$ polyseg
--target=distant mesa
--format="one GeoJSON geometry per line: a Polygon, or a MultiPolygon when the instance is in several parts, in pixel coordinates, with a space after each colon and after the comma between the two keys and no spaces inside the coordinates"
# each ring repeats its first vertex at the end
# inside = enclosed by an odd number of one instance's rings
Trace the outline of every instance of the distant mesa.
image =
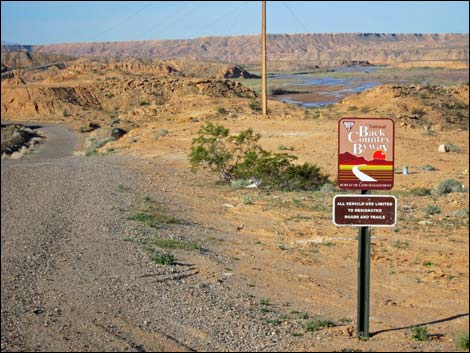
{"type": "MultiPolygon", "coordinates": [[[[435,63],[437,58],[448,58],[455,62],[468,62],[468,34],[398,34],[376,33],[310,33],[306,34],[269,34],[267,39],[269,46],[270,69],[284,67],[286,62],[297,64],[312,67],[316,65],[323,66],[348,66],[391,65],[409,62],[435,63]]],[[[225,36],[175,40],[158,40],[115,42],[69,43],[28,46],[32,52],[51,53],[78,57],[85,56],[116,58],[123,59],[136,57],[151,59],[187,59],[213,61],[232,63],[247,63],[258,62],[261,54],[261,48],[258,35],[246,35],[242,36],[225,36]]]]}

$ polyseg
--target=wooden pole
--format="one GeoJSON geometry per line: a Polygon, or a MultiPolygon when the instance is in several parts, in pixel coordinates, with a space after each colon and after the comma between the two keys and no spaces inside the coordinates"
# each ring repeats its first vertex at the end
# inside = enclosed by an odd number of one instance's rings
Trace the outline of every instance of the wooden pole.
{"type": "Polygon", "coordinates": [[[262,114],[263,118],[267,118],[267,90],[266,67],[266,1],[262,1],[262,114]]]}

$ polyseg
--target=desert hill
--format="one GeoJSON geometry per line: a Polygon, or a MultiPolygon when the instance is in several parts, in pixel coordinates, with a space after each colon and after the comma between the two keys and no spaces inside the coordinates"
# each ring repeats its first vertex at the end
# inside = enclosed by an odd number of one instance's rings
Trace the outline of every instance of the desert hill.
{"type": "MultiPolygon", "coordinates": [[[[329,34],[272,34],[267,36],[267,47],[270,66],[275,67],[286,61],[301,61],[306,64],[324,66],[352,62],[368,62],[375,65],[396,65],[411,62],[426,66],[430,63],[435,66],[441,61],[445,61],[445,66],[468,67],[468,58],[469,38],[468,34],[392,34],[370,33],[331,33],[329,34]]],[[[99,56],[119,58],[131,57],[168,59],[183,58],[239,63],[259,62],[261,48],[259,35],[204,37],[193,39],[87,43],[71,43],[30,46],[31,51],[35,53],[51,53],[78,57],[87,56],[99,56]]]]}
{"type": "Polygon", "coordinates": [[[398,124],[403,127],[431,129],[436,130],[457,128],[468,129],[469,89],[468,85],[454,86],[419,85],[383,85],[365,91],[358,95],[352,95],[344,99],[335,106],[334,110],[338,115],[349,116],[359,115],[364,116],[370,116],[393,117],[398,124]]]}

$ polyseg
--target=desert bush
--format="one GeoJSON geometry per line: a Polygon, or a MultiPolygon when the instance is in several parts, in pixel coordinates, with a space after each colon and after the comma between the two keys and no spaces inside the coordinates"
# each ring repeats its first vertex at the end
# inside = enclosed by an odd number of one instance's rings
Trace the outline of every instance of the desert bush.
{"type": "Polygon", "coordinates": [[[417,341],[427,341],[429,340],[429,336],[427,331],[427,327],[425,326],[414,326],[410,328],[412,338],[416,340],[417,341]]]}
{"type": "Polygon", "coordinates": [[[148,248],[147,251],[152,261],[157,265],[175,265],[176,261],[174,255],[169,253],[163,253],[157,250],[152,248],[148,248]]]}
{"type": "Polygon", "coordinates": [[[419,196],[424,196],[431,195],[431,189],[426,188],[422,187],[417,187],[419,188],[414,188],[410,190],[410,194],[412,195],[419,196]]]}
{"type": "Polygon", "coordinates": [[[441,209],[436,205],[427,205],[424,209],[425,213],[428,215],[433,215],[441,213],[441,209]]]}
{"type": "Polygon", "coordinates": [[[460,148],[452,143],[451,142],[447,142],[445,145],[447,149],[451,152],[459,153],[460,152],[460,148]]]}
{"type": "Polygon", "coordinates": [[[316,319],[314,320],[310,320],[306,322],[302,325],[305,330],[311,332],[315,331],[320,330],[323,328],[335,327],[336,326],[333,322],[329,320],[316,319]]]}
{"type": "Polygon", "coordinates": [[[260,112],[262,110],[261,103],[260,101],[256,100],[252,100],[249,104],[249,106],[253,111],[260,112]]]}
{"type": "Polygon", "coordinates": [[[218,173],[220,179],[227,181],[255,179],[259,179],[264,187],[272,188],[290,191],[297,190],[317,190],[328,181],[328,176],[322,174],[320,168],[313,164],[305,163],[301,165],[293,164],[292,161],[297,159],[295,155],[274,153],[265,150],[258,144],[261,134],[254,133],[252,129],[245,130],[236,135],[230,136],[228,129],[221,125],[215,125],[209,122],[201,127],[197,137],[193,139],[189,161],[194,172],[200,167],[207,168],[218,173]]]}
{"type": "Polygon", "coordinates": [[[426,171],[436,171],[437,169],[433,166],[428,164],[428,165],[423,166],[422,169],[426,171]]]}
{"type": "Polygon", "coordinates": [[[456,192],[463,192],[464,190],[461,182],[458,181],[454,179],[447,179],[443,181],[436,187],[435,191],[437,195],[441,195],[456,192]]]}
{"type": "Polygon", "coordinates": [[[426,113],[423,109],[417,108],[413,108],[411,112],[411,114],[415,115],[419,117],[421,117],[425,115],[426,113]]]}
{"type": "Polygon", "coordinates": [[[218,113],[222,115],[226,115],[228,113],[226,109],[222,107],[219,107],[217,110],[218,113]]]}
{"type": "Polygon", "coordinates": [[[458,348],[459,349],[463,351],[469,351],[469,333],[467,332],[463,332],[459,334],[458,334],[456,338],[456,344],[458,348]]]}

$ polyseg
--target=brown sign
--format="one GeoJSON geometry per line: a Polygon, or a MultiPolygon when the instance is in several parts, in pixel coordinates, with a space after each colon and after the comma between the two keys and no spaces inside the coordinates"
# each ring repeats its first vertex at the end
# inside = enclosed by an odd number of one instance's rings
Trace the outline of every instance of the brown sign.
{"type": "Polygon", "coordinates": [[[363,227],[370,226],[393,226],[396,224],[397,208],[397,200],[395,196],[371,195],[336,195],[333,200],[333,223],[338,226],[359,226],[363,227]]]}
{"type": "Polygon", "coordinates": [[[338,133],[338,184],[339,188],[349,190],[388,190],[392,189],[394,181],[394,120],[386,118],[343,118],[339,120],[338,133]]]}

